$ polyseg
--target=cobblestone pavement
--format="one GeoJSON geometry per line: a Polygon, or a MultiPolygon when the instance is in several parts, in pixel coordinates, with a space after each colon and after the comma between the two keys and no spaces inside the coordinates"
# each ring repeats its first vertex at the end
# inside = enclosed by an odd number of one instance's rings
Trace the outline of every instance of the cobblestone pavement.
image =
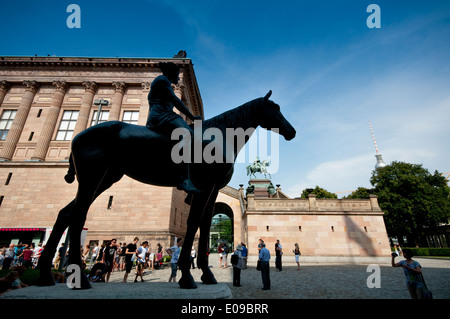
{"type": "MultiPolygon", "coordinates": [[[[299,272],[295,263],[283,263],[283,271],[277,272],[274,266],[274,259],[270,265],[271,290],[262,291],[262,282],[260,272],[256,270],[255,264],[250,263],[247,269],[241,271],[241,287],[233,287],[232,282],[232,269],[229,265],[226,269],[218,267],[218,255],[212,254],[210,258],[210,266],[218,282],[227,284],[231,290],[233,299],[367,299],[410,299],[405,283],[403,268],[394,268],[389,264],[378,264],[380,272],[380,288],[369,288],[366,281],[374,282],[370,276],[375,274],[374,270],[368,269],[369,264],[321,263],[301,263],[301,268],[299,272]]],[[[422,266],[423,274],[428,287],[433,293],[434,299],[450,299],[450,260],[445,260],[422,258],[415,258],[422,266]]],[[[170,274],[170,265],[162,269],[151,271],[146,269],[144,275],[144,283],[134,283],[134,269],[130,274],[128,278],[129,285],[148,284],[168,281],[170,274]]],[[[112,272],[110,282],[122,282],[124,272],[112,272]]],[[[202,273],[199,269],[192,269],[191,272],[195,280],[201,285],[200,277],[202,273]]],[[[177,281],[182,274],[178,272],[177,281]]]]}

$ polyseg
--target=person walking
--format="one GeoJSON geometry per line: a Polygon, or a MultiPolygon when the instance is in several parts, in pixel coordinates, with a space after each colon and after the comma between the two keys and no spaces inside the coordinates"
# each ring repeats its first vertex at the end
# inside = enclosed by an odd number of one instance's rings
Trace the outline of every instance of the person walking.
{"type": "Polygon", "coordinates": [[[155,253],[152,251],[151,244],[149,244],[148,249],[148,259],[147,261],[149,270],[152,271],[154,270],[154,265],[155,253]]]}
{"type": "Polygon", "coordinates": [[[395,259],[397,255],[394,251],[391,255],[392,257],[391,263],[392,267],[403,267],[406,283],[407,288],[412,299],[424,299],[424,284],[422,278],[422,274],[421,265],[416,261],[412,260],[413,254],[410,249],[403,249],[403,255],[405,259],[395,264],[395,259]]]}
{"type": "Polygon", "coordinates": [[[127,281],[128,276],[131,271],[133,264],[132,257],[135,253],[137,248],[137,243],[139,242],[139,238],[135,237],[133,241],[133,242],[128,245],[127,246],[125,250],[125,272],[123,280],[124,283],[128,282],[127,281]]]}
{"type": "Polygon", "coordinates": [[[227,260],[228,252],[229,249],[226,243],[224,243],[223,248],[222,256],[223,268],[226,269],[228,268],[227,260]]]}
{"type": "Polygon", "coordinates": [[[144,241],[137,251],[136,255],[137,259],[137,272],[135,277],[134,282],[137,282],[137,279],[140,275],[141,279],[141,282],[144,282],[143,275],[144,269],[146,262],[147,255],[148,249],[148,242],[144,241]]]}
{"type": "Polygon", "coordinates": [[[245,270],[246,269],[247,269],[248,250],[245,244],[241,242],[242,249],[241,253],[242,259],[243,257],[242,264],[243,264],[241,269],[245,270]]]}
{"type": "Polygon", "coordinates": [[[275,262],[276,270],[278,271],[282,271],[282,253],[283,255],[282,249],[282,245],[281,245],[279,240],[277,238],[277,242],[275,244],[275,249],[276,257],[275,262]]]}
{"type": "Polygon", "coordinates": [[[242,270],[243,265],[243,261],[242,252],[243,248],[241,244],[238,244],[235,251],[234,252],[231,257],[231,261],[233,268],[233,286],[237,287],[241,287],[240,282],[241,268],[242,270]]]}
{"type": "Polygon", "coordinates": [[[177,264],[181,248],[182,243],[182,239],[178,237],[176,245],[175,245],[166,251],[171,257],[170,266],[171,264],[171,274],[169,278],[169,282],[176,282],[176,278],[178,266],[177,264]]]}
{"type": "Polygon", "coordinates": [[[270,280],[270,269],[269,265],[270,257],[270,253],[268,249],[267,250],[266,245],[263,241],[262,243],[260,243],[261,248],[259,252],[259,258],[261,265],[261,273],[263,286],[262,290],[269,290],[271,285],[270,280]]]}
{"type": "Polygon", "coordinates": [[[15,246],[14,244],[10,244],[9,248],[6,250],[4,255],[5,259],[3,263],[3,265],[2,269],[9,269],[11,264],[13,263],[15,253],[14,246],[15,246]]]}
{"type": "Polygon", "coordinates": [[[217,251],[218,249],[219,259],[219,268],[222,268],[222,264],[223,250],[223,245],[222,241],[219,245],[217,251]]]}
{"type": "Polygon", "coordinates": [[[297,266],[297,270],[301,270],[300,269],[299,257],[301,254],[298,243],[295,243],[294,245],[295,247],[293,251],[293,252],[295,256],[295,263],[296,261],[298,268],[297,266]]]}
{"type": "Polygon", "coordinates": [[[33,250],[31,250],[29,245],[25,245],[24,249],[22,253],[23,265],[26,269],[31,268],[32,268],[32,260],[33,250]]]}
{"type": "Polygon", "coordinates": [[[125,243],[126,242],[122,243],[120,252],[119,263],[119,269],[120,271],[124,271],[125,269],[125,260],[127,244],[125,243]]]}
{"type": "Polygon", "coordinates": [[[195,269],[195,263],[194,261],[196,257],[196,251],[194,247],[195,246],[192,246],[190,258],[190,262],[192,269],[195,269]]]}
{"type": "Polygon", "coordinates": [[[96,242],[94,248],[92,250],[92,254],[90,260],[90,264],[89,269],[91,269],[97,258],[99,250],[98,243],[99,242],[96,242]]]}
{"type": "Polygon", "coordinates": [[[55,269],[59,269],[61,261],[63,260],[64,256],[65,243],[61,243],[61,247],[58,249],[58,253],[56,258],[54,262],[54,267],[55,269]]]}
{"type": "Polygon", "coordinates": [[[112,271],[114,266],[114,260],[117,249],[116,243],[116,239],[114,238],[113,238],[110,243],[110,244],[105,247],[102,257],[102,263],[104,263],[106,267],[106,275],[105,282],[107,283],[109,280],[112,271]]]}
{"type": "Polygon", "coordinates": [[[41,241],[36,248],[35,247],[34,252],[32,257],[32,261],[33,267],[37,267],[39,259],[43,250],[43,247],[41,241]]]}

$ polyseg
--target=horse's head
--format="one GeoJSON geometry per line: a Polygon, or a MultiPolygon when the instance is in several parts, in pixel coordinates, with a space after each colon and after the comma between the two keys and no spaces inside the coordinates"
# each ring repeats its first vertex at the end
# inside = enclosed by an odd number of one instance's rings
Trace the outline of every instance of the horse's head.
{"type": "Polygon", "coordinates": [[[280,110],[280,106],[269,99],[273,91],[269,91],[263,99],[263,107],[258,109],[259,114],[260,126],[268,130],[275,129],[288,141],[294,138],[296,134],[296,131],[293,127],[285,118],[282,114],[280,110]]]}

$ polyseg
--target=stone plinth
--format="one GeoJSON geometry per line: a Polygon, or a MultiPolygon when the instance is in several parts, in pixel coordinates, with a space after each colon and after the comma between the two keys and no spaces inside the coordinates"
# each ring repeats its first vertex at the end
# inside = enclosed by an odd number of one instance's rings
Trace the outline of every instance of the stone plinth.
{"type": "Polygon", "coordinates": [[[69,289],[66,284],[61,283],[54,286],[45,287],[31,286],[24,289],[17,289],[4,294],[0,299],[86,299],[90,300],[95,299],[175,299],[183,300],[192,299],[230,299],[232,296],[230,288],[226,284],[208,285],[198,284],[198,289],[180,289],[177,283],[151,282],[145,282],[143,283],[93,283],[91,289],[79,290],[69,289]]]}
{"type": "Polygon", "coordinates": [[[269,179],[251,179],[249,182],[249,187],[254,186],[254,194],[255,198],[269,198],[270,194],[268,189],[271,184],[271,180],[269,179]]]}

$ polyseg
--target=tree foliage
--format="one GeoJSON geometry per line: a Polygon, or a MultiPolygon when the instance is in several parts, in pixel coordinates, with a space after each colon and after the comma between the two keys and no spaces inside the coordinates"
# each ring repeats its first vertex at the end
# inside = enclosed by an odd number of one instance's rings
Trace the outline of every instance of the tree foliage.
{"type": "Polygon", "coordinates": [[[303,190],[302,195],[301,193],[301,198],[308,198],[306,197],[310,194],[315,194],[316,196],[316,198],[327,198],[336,199],[338,198],[336,194],[328,192],[328,191],[323,188],[317,186],[311,191],[310,191],[307,189],[303,190]]]}
{"type": "Polygon", "coordinates": [[[450,198],[449,200],[450,189],[444,177],[436,170],[433,175],[421,165],[401,162],[393,162],[389,165],[378,169],[373,172],[370,181],[374,187],[374,193],[377,195],[380,207],[385,212],[385,223],[389,236],[407,236],[413,239],[418,244],[419,238],[425,227],[430,227],[449,222],[450,216],[450,198]]]}
{"type": "Polygon", "coordinates": [[[369,189],[362,187],[358,187],[357,189],[347,196],[344,197],[344,199],[369,199],[370,194],[374,194],[374,190],[373,189],[369,189]]]}

